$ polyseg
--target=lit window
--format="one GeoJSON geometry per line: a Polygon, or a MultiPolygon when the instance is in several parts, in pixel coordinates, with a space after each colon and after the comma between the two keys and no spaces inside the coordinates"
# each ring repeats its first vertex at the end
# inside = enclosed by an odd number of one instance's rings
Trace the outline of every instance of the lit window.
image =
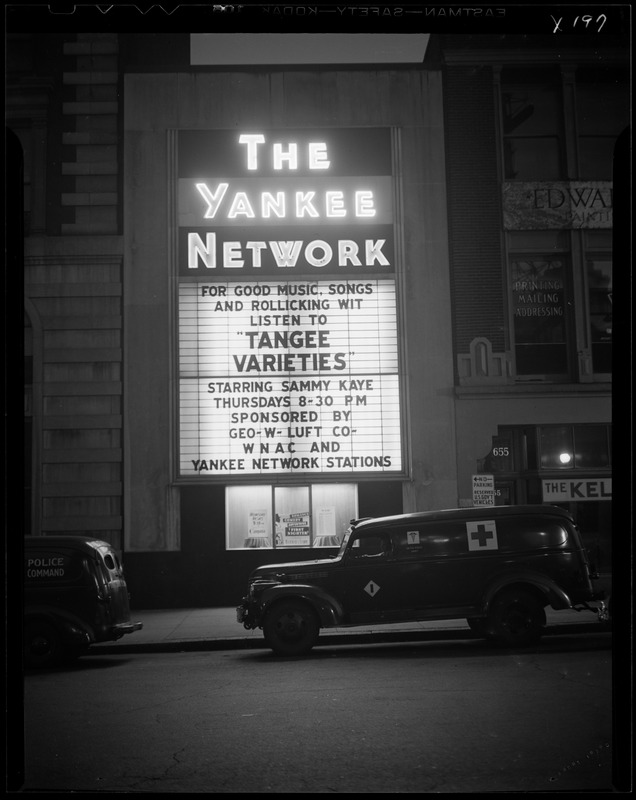
{"type": "Polygon", "coordinates": [[[351,519],[357,517],[357,486],[353,484],[318,484],[298,486],[236,486],[226,488],[226,547],[231,550],[339,547],[342,541],[351,519]]]}
{"type": "Polygon", "coordinates": [[[541,469],[572,469],[574,465],[574,449],[573,432],[571,426],[557,426],[541,428],[540,435],[541,469]]]}
{"type": "Polygon", "coordinates": [[[539,428],[540,460],[540,467],[547,470],[562,469],[566,470],[581,469],[596,469],[609,468],[611,464],[610,443],[610,428],[605,425],[564,425],[562,426],[548,426],[539,428]]]}

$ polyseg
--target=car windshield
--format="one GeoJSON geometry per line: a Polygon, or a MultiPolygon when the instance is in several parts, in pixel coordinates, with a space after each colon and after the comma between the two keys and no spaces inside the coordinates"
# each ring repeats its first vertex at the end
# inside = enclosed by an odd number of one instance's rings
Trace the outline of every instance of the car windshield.
{"type": "Polygon", "coordinates": [[[343,539],[337,556],[342,557],[344,554],[346,549],[353,530],[353,526],[350,526],[346,532],[343,539]]]}

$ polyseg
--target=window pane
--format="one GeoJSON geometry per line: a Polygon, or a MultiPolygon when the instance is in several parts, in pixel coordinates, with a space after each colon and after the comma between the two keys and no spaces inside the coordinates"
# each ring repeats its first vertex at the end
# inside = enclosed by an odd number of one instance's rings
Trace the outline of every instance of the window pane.
{"type": "Polygon", "coordinates": [[[226,545],[228,550],[259,548],[308,547],[339,547],[352,519],[358,517],[357,484],[320,484],[311,486],[275,487],[274,491],[271,486],[250,486],[226,487],[226,545]]]}
{"type": "Polygon", "coordinates": [[[627,84],[620,84],[605,82],[592,85],[578,83],[576,89],[578,118],[577,122],[579,135],[607,135],[616,138],[629,123],[630,115],[630,92],[627,84]]]}
{"type": "Polygon", "coordinates": [[[389,533],[366,536],[362,536],[355,538],[352,544],[349,558],[362,560],[367,558],[376,559],[381,558],[389,553],[390,545],[390,538],[389,533]]]}
{"type": "Polygon", "coordinates": [[[310,508],[309,487],[305,486],[298,487],[275,487],[275,527],[276,547],[311,547],[310,508]]]}
{"type": "Polygon", "coordinates": [[[573,442],[573,434],[571,426],[553,427],[541,428],[540,432],[541,466],[542,469],[572,469],[574,449],[573,442]]]}
{"type": "Polygon", "coordinates": [[[522,344],[515,346],[516,371],[519,376],[536,375],[565,375],[568,370],[567,350],[565,345],[554,345],[536,344],[526,345],[522,344]]]}
{"type": "Polygon", "coordinates": [[[504,144],[505,178],[512,180],[555,180],[561,177],[559,150],[559,144],[557,138],[512,138],[506,140],[504,144]]]}
{"type": "Polygon", "coordinates": [[[587,263],[590,318],[593,368],[595,373],[612,373],[612,262],[608,259],[599,259],[589,259],[587,263]]]}
{"type": "Polygon", "coordinates": [[[512,292],[516,363],[517,375],[544,374],[564,374],[568,372],[566,330],[565,269],[562,259],[537,258],[514,260],[511,265],[512,292]]]}
{"type": "Polygon", "coordinates": [[[606,426],[575,426],[574,431],[575,442],[574,446],[575,458],[575,468],[600,468],[609,467],[608,432],[606,426]]]}
{"type": "Polygon", "coordinates": [[[588,137],[579,138],[579,178],[590,180],[613,180],[613,157],[616,138],[588,137]]]}
{"type": "Polygon", "coordinates": [[[358,517],[357,502],[357,484],[317,484],[312,486],[312,507],[313,547],[338,547],[342,540],[351,520],[358,517]]]}
{"type": "Polygon", "coordinates": [[[549,134],[558,134],[561,128],[560,124],[561,114],[560,91],[556,86],[544,85],[526,85],[502,85],[502,104],[504,135],[509,136],[539,136],[549,134]]]}
{"type": "Polygon", "coordinates": [[[532,251],[537,252],[545,251],[546,252],[565,251],[569,250],[569,238],[567,233],[563,231],[553,230],[547,231],[527,230],[523,231],[512,231],[508,232],[509,251],[528,252],[532,251]]]}
{"type": "Polygon", "coordinates": [[[226,488],[226,543],[227,549],[272,548],[272,499],[271,486],[241,486],[226,488]]]}
{"type": "Polygon", "coordinates": [[[505,177],[514,180],[542,180],[557,179],[561,177],[561,147],[560,142],[562,113],[560,99],[561,93],[559,87],[548,82],[544,84],[502,84],[502,115],[504,139],[504,162],[505,177]]]}
{"type": "Polygon", "coordinates": [[[534,427],[523,429],[523,442],[526,455],[526,464],[521,466],[521,470],[528,470],[532,471],[538,469],[538,442],[537,431],[534,427]]]}
{"type": "Polygon", "coordinates": [[[577,126],[579,158],[579,177],[583,179],[612,180],[613,155],[616,139],[629,124],[630,118],[630,92],[628,78],[617,72],[604,70],[588,72],[581,70],[577,76],[576,92],[577,126]]]}
{"type": "Polygon", "coordinates": [[[596,250],[600,250],[610,252],[612,248],[612,240],[613,238],[611,230],[588,230],[584,232],[584,237],[585,247],[587,251],[596,250]]]}

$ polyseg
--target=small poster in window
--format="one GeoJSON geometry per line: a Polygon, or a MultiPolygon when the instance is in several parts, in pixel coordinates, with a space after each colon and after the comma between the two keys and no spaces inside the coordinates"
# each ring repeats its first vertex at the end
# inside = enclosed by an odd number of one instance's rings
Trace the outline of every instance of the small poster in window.
{"type": "Polygon", "coordinates": [[[249,514],[248,534],[250,537],[263,536],[267,536],[266,518],[267,512],[263,510],[261,511],[250,511],[249,514]]]}
{"type": "Polygon", "coordinates": [[[287,546],[306,547],[310,545],[310,517],[309,512],[292,513],[283,518],[283,545],[287,546]]]}
{"type": "Polygon", "coordinates": [[[340,543],[336,530],[336,510],[334,506],[325,506],[317,508],[316,519],[316,528],[314,542],[314,547],[338,547],[340,543]]]}
{"type": "Polygon", "coordinates": [[[245,543],[245,547],[271,547],[271,543],[269,537],[267,527],[267,510],[255,510],[248,512],[248,528],[247,537],[245,543]]]}

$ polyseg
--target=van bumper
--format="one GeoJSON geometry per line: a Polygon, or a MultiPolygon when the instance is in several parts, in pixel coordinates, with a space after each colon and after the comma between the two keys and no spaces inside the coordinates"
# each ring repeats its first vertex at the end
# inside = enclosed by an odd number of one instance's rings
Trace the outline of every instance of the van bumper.
{"type": "Polygon", "coordinates": [[[236,608],[236,614],[237,622],[243,625],[245,629],[252,630],[259,626],[259,619],[257,615],[257,607],[253,604],[249,603],[245,598],[246,602],[236,608]]]}
{"type": "Polygon", "coordinates": [[[128,622],[126,623],[120,623],[112,626],[111,631],[114,638],[118,639],[127,634],[143,629],[143,622],[128,622]]]}
{"type": "Polygon", "coordinates": [[[608,602],[604,599],[597,599],[596,597],[590,602],[574,603],[572,606],[573,610],[578,611],[589,611],[596,614],[599,622],[607,622],[611,621],[611,610],[608,602]]]}

